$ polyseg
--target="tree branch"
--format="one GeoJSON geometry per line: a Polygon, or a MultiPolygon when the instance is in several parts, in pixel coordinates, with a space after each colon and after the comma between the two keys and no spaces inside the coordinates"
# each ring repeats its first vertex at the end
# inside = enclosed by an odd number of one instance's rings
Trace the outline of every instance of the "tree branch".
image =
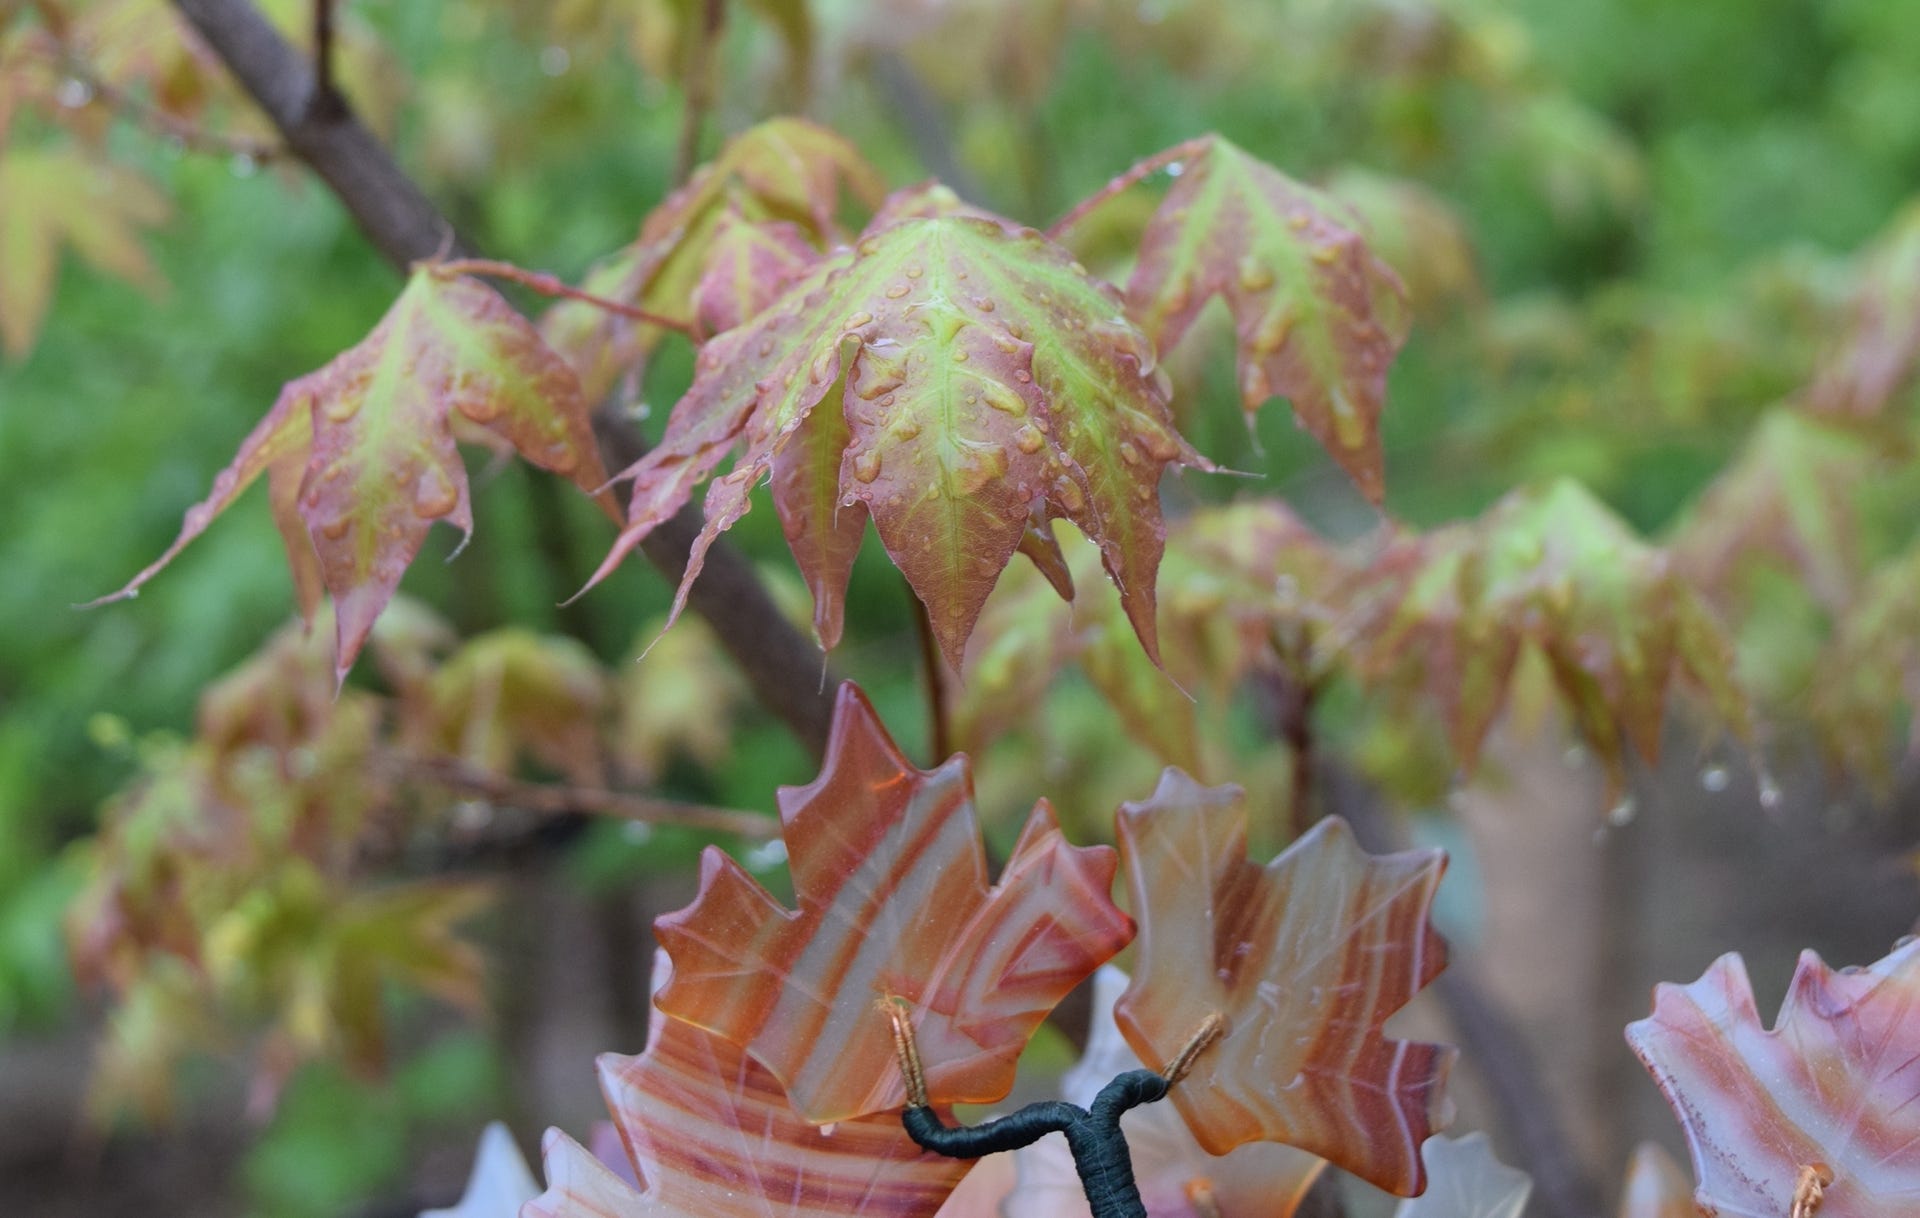
{"type": "MultiPolygon", "coordinates": [[[[276,126],[290,151],[314,170],[344,204],[363,233],[390,263],[403,270],[415,261],[437,255],[471,257],[475,254],[341,98],[337,106],[314,105],[318,86],[312,65],[282,38],[249,0],[173,0],[176,8],[215,51],[276,126]]],[[[713,626],[723,646],[742,668],[761,703],[784,722],[816,757],[824,755],[833,698],[819,651],[777,611],[748,559],[733,548],[717,542],[707,555],[704,573],[693,589],[689,604],[713,626]]],[[[691,507],[653,533],[640,549],[667,579],[678,582],[700,523],[698,509],[691,507]]],[[[603,412],[595,425],[608,469],[623,469],[645,451],[644,442],[629,420],[603,412]]]]}

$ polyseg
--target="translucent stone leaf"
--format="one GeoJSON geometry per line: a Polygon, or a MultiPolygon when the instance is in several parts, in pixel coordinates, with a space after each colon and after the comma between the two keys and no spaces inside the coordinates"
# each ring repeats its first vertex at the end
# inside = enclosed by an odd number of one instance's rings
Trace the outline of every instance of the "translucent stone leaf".
{"type": "Polygon", "coordinates": [[[1405,1200],[1396,1208],[1394,1218],[1521,1218],[1533,1185],[1527,1173],[1508,1167],[1495,1158],[1485,1133],[1474,1132],[1456,1140],[1439,1134],[1426,1140],[1420,1151],[1429,1176],[1426,1190],[1419,1197],[1405,1200]]]}
{"type": "Polygon", "coordinates": [[[488,1124],[482,1135],[474,1164],[460,1202],[455,1207],[423,1211],[418,1218],[519,1218],[522,1206],[536,1196],[540,1190],[511,1134],[503,1123],[496,1121],[488,1124]]]}
{"type": "Polygon", "coordinates": [[[210,497],[187,511],[181,533],[161,557],[104,602],[133,594],[193,540],[263,472],[269,476],[271,505],[286,546],[304,610],[310,615],[322,587],[335,604],[337,674],[343,677],[437,520],[471,533],[468,478],[456,446],[456,423],[492,435],[539,467],[567,477],[591,493],[605,482],[578,382],[570,369],[498,293],[475,279],[446,275],[430,264],[420,264],[388,313],[366,338],[315,372],[290,383],[216,479],[210,497]]]}
{"type": "Polygon", "coordinates": [[[700,893],[692,905],[655,923],[658,940],[673,959],[673,978],[656,1000],[663,1011],[738,1043],[779,1078],[802,1117],[821,1124],[899,1108],[907,1099],[883,1002],[901,1003],[913,1021],[933,1103],[990,1102],[1005,1097],[1024,1043],[1062,996],[1132,938],[1132,922],[1108,897],[1116,862],[1110,847],[1069,847],[1044,801],[1035,808],[996,885],[989,887],[966,758],[958,756],[932,771],[917,771],[900,753],[857,688],[842,686],[822,775],[807,787],[781,789],[778,800],[799,909],[787,911],[728,857],[710,848],[703,858],[700,893]]]}
{"type": "Polygon", "coordinates": [[[1369,498],[1379,502],[1384,489],[1379,427],[1389,365],[1406,336],[1405,292],[1392,270],[1369,250],[1345,206],[1213,135],[1194,142],[1172,186],[1142,236],[1139,259],[1126,287],[1129,310],[1163,353],[1176,345],[1212,297],[1223,297],[1236,320],[1242,405],[1249,416],[1275,394],[1290,398],[1297,420],[1323,444],[1369,498]]]}
{"type": "Polygon", "coordinates": [[[1439,850],[1368,856],[1337,817],[1323,820],[1264,868],[1246,859],[1246,814],[1237,788],[1203,788],[1179,770],[1168,769],[1150,800],[1122,805],[1117,825],[1131,907],[1141,922],[1133,983],[1116,1005],[1115,1022],[1147,1064],[1163,1069],[1211,1014],[1225,1017],[1226,1031],[1170,1096],[1203,1148],[1218,1155],[1252,1141],[1281,1141],[1321,1156],[1391,1192],[1414,1196],[1425,1186],[1419,1145],[1452,1114],[1443,1086],[1455,1052],[1446,1046],[1387,1039],[1381,1027],[1445,966],[1446,946],[1426,918],[1446,862],[1439,850]]]}
{"type": "Polygon", "coordinates": [[[1617,1218],[1696,1218],[1699,1212],[1693,1205],[1688,1183],[1667,1153],[1654,1143],[1646,1142],[1636,1147],[1630,1162],[1617,1218]]]}
{"type": "Polygon", "coordinates": [[[818,1127],[795,1114],[775,1077],[731,1042],[655,1012],[646,1052],[634,1058],[607,1053],[598,1060],[602,1092],[641,1185],[638,1191],[576,1142],[554,1129],[543,1145],[548,1189],[522,1212],[526,1218],[908,1218],[934,1215],[972,1165],[920,1152],[893,1113],[818,1127]]]}
{"type": "Polygon", "coordinates": [[[1811,1167],[1832,1175],[1817,1208],[1818,1218],[1876,1218],[1920,1212],[1920,941],[1908,940],[1867,969],[1830,970],[1815,953],[1803,951],[1774,1028],[1763,1028],[1743,961],[1735,952],[1718,958],[1700,979],[1686,986],[1658,985],[1651,1017],[1627,1025],[1626,1039],[1651,1073],[1684,1128],[1697,1182],[1695,1200],[1702,1213],[1728,1218],[1781,1218],[1790,1211],[1802,1172],[1811,1167]]]}
{"type": "Polygon", "coordinates": [[[767,309],[703,346],[692,386],[673,410],[660,445],[622,475],[635,482],[628,521],[595,581],[675,511],[737,445],[745,449],[731,471],[708,485],[705,522],[676,601],[677,613],[713,539],[748,511],[750,491],[772,473],[782,520],[807,573],[824,641],[834,635],[845,584],[845,562],[805,557],[846,552],[869,513],[889,554],[927,608],[943,652],[956,668],[980,607],[1035,519],[1067,518],[1097,544],[1138,638],[1155,657],[1154,583],[1164,539],[1157,484],[1168,464],[1207,465],[1175,431],[1148,340],[1125,316],[1119,295],[1039,233],[973,214],[943,210],[890,222],[884,215],[856,244],[818,263],[767,309]],[[824,547],[817,536],[830,529],[837,539],[824,547]]]}
{"type": "MultiPolygon", "coordinates": [[[[1301,1150],[1267,1141],[1242,1145],[1224,1155],[1212,1155],[1200,1146],[1175,1107],[1157,1102],[1130,1110],[1121,1120],[1143,1202],[1151,1218],[1217,1218],[1224,1215],[1261,1215],[1265,1218],[1290,1218],[1325,1165],[1322,1160],[1301,1150]]],[[[1000,1218],[1084,1218],[1091,1213],[1063,1136],[1053,1135],[1014,1155],[1018,1182],[1002,1206],[1000,1218]]],[[[1095,976],[1091,1030],[1083,1056],[1062,1080],[1062,1097],[1085,1108],[1112,1077],[1144,1065],[1121,1036],[1113,1018],[1113,1006],[1130,981],[1124,972],[1104,965],[1095,976]]]]}

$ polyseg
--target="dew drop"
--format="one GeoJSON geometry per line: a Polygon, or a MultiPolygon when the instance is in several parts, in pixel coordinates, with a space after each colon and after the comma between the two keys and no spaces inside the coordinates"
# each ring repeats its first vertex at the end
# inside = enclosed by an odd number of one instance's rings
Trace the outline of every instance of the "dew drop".
{"type": "Polygon", "coordinates": [[[1168,177],[1175,178],[1182,176],[1185,171],[1185,165],[1177,160],[1166,165],[1164,171],[1168,177]]]}
{"type": "Polygon", "coordinates": [[[1140,450],[1130,441],[1122,441],[1118,450],[1120,458],[1126,463],[1130,465],[1138,464],[1142,460],[1140,450]]]}
{"type": "Polygon", "coordinates": [[[1607,820],[1609,825],[1616,828],[1622,828],[1632,823],[1637,814],[1637,805],[1633,796],[1625,796],[1607,811],[1607,820]]]}
{"type": "Polygon", "coordinates": [[[61,81],[56,90],[55,96],[59,105],[68,109],[79,109],[89,104],[95,96],[95,92],[91,84],[81,78],[69,77],[61,81]]]}
{"type": "Polygon", "coordinates": [[[1726,766],[1714,764],[1702,768],[1699,775],[1699,781],[1702,788],[1710,792],[1720,792],[1726,790],[1730,783],[1730,776],[1726,766]]]}
{"type": "Polygon", "coordinates": [[[995,410],[1016,417],[1024,416],[1027,410],[1027,404],[1020,396],[1000,385],[989,382],[982,387],[989,406],[995,410]]]}
{"type": "Polygon", "coordinates": [[[1304,231],[1311,223],[1310,217],[1306,212],[1296,211],[1288,217],[1288,226],[1296,232],[1304,231]]]}
{"type": "Polygon", "coordinates": [[[1061,477],[1054,482],[1053,497],[1067,513],[1078,513],[1085,508],[1085,497],[1078,484],[1068,477],[1061,477]]]}
{"type": "Polygon", "coordinates": [[[983,312],[993,312],[996,308],[996,302],[988,297],[978,297],[974,302],[976,308],[983,312]]]}
{"type": "Polygon", "coordinates": [[[878,243],[875,239],[869,238],[860,242],[858,246],[858,253],[863,257],[870,257],[877,253],[879,248],[878,243]]]}
{"type": "Polygon", "coordinates": [[[1030,373],[1023,369],[1015,371],[1014,376],[1016,380],[1021,383],[1029,383],[1033,380],[1030,373]]]}
{"type": "Polygon", "coordinates": [[[997,349],[1006,354],[1016,354],[1020,348],[1019,341],[1006,334],[1002,333],[995,336],[994,341],[997,349]]]}
{"type": "Polygon", "coordinates": [[[904,416],[892,426],[892,433],[898,440],[907,441],[915,438],[921,433],[921,424],[911,416],[904,416]]]}
{"type": "Polygon", "coordinates": [[[921,278],[924,273],[924,268],[917,264],[906,266],[905,271],[906,276],[910,279],[916,280],[921,278]]]}
{"type": "Polygon", "coordinates": [[[862,483],[871,483],[878,477],[881,465],[880,453],[874,449],[867,449],[856,456],[853,469],[855,477],[862,483]]]}
{"type": "Polygon", "coordinates": [[[229,170],[233,177],[240,179],[251,178],[257,174],[259,167],[257,159],[249,153],[241,152],[235,154],[229,161],[229,170]]]}
{"type": "Polygon", "coordinates": [[[351,394],[341,394],[324,399],[321,404],[322,412],[328,420],[337,423],[344,423],[352,419],[358,412],[362,404],[359,396],[351,394]]]}
{"type": "Polygon", "coordinates": [[[868,325],[873,321],[873,315],[866,311],[859,311],[850,316],[843,325],[845,329],[852,330],[868,325]]]}
{"type": "Polygon", "coordinates": [[[1758,799],[1761,807],[1770,811],[1775,810],[1781,805],[1783,797],[1782,791],[1770,773],[1761,771],[1758,784],[1758,799]]]}
{"type": "MultiPolygon", "coordinates": [[[[504,401],[490,393],[464,392],[455,397],[455,406],[459,413],[478,423],[489,423],[499,418],[504,410],[504,401]]],[[[341,417],[335,416],[329,407],[328,417],[343,421],[341,417]]],[[[349,410],[346,417],[350,417],[353,412],[349,410]]]]}
{"type": "Polygon", "coordinates": [[[1333,245],[1322,245],[1314,248],[1311,255],[1313,262],[1323,266],[1331,266],[1340,258],[1340,251],[1338,247],[1333,245]]]}
{"type": "Polygon", "coordinates": [[[1045,436],[1035,427],[1030,423],[1022,426],[1016,433],[1015,438],[1016,445],[1023,453],[1032,454],[1037,453],[1045,445],[1045,436]]]}
{"type": "Polygon", "coordinates": [[[910,290],[909,284],[895,284],[886,289],[885,296],[889,299],[897,300],[906,296],[910,290]]]}
{"type": "Polygon", "coordinates": [[[563,441],[557,441],[546,446],[543,455],[545,468],[555,473],[564,475],[572,472],[578,464],[578,453],[571,445],[563,441]]]}
{"type": "Polygon", "coordinates": [[[346,534],[352,522],[346,517],[341,516],[329,519],[322,524],[320,530],[323,536],[330,540],[339,540],[346,534]]]}
{"type": "Polygon", "coordinates": [[[968,361],[970,357],[968,351],[963,348],[956,348],[953,353],[953,361],[956,363],[964,363],[968,361]]]}
{"type": "Polygon", "coordinates": [[[412,505],[413,512],[422,519],[438,519],[453,511],[458,502],[458,490],[446,473],[436,465],[430,465],[422,469],[416,483],[412,505]]]}

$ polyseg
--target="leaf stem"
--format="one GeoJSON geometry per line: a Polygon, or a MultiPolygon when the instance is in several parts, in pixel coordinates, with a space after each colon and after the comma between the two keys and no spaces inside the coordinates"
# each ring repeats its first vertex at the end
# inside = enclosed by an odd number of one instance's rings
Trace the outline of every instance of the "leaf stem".
{"type": "Polygon", "coordinates": [[[313,83],[307,106],[307,115],[316,121],[331,122],[345,117],[347,113],[345,102],[335,83],[334,66],[335,27],[333,0],[313,0],[312,16],[313,32],[313,83]]]}
{"type": "Polygon", "coordinates": [[[1177,162],[1200,155],[1211,142],[1211,136],[1202,136],[1175,145],[1139,162],[1111,180],[1097,192],[1075,206],[1045,231],[1047,238],[1057,241],[1074,225],[1100,206],[1153,173],[1177,162]]]}
{"type": "Polygon", "coordinates": [[[914,612],[929,711],[929,737],[930,765],[939,765],[954,753],[950,718],[943,676],[944,663],[928,610],[912,588],[907,586],[908,597],[914,612]]]}
{"type": "Polygon", "coordinates": [[[471,275],[509,280],[545,296],[579,301],[626,318],[673,331],[694,339],[693,327],[687,323],[572,287],[551,273],[532,271],[504,261],[479,258],[460,258],[430,264],[439,272],[448,275],[471,275]]]}

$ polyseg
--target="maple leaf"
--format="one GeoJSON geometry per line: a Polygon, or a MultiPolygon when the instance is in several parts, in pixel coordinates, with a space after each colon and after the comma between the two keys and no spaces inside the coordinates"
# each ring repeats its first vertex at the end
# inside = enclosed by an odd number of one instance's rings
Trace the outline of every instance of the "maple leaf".
{"type": "MultiPolygon", "coordinates": [[[[1204,1151],[1173,1106],[1157,1103],[1132,1108],[1121,1119],[1142,1199],[1153,1218],[1212,1218],[1219,1215],[1259,1214],[1274,1218],[1289,1218],[1326,1165],[1322,1160],[1293,1147],[1267,1142],[1245,1144],[1219,1157],[1204,1151]]],[[[1091,1212],[1064,1136],[1053,1135],[1015,1154],[1018,1185],[1002,1207],[1003,1218],[1079,1218],[1091,1212]]],[[[1126,974],[1108,964],[1095,973],[1091,1024],[1085,1052],[1061,1081],[1062,1099],[1085,1108],[1111,1079],[1144,1065],[1121,1035],[1113,1017],[1113,1005],[1130,983],[1126,974]]]]}
{"type": "Polygon", "coordinates": [[[731,329],[763,310],[819,256],[799,226],[787,221],[748,222],[737,209],[729,209],[718,222],[702,274],[693,291],[695,333],[707,336],[731,329]]]}
{"type": "Polygon", "coordinates": [[[1414,315],[1422,320],[1441,321],[1448,312],[1482,304],[1484,297],[1472,242],[1459,215],[1440,195],[1418,182],[1348,166],[1335,173],[1326,183],[1327,193],[1345,204],[1360,218],[1370,249],[1399,275],[1414,315]]]}
{"type": "Polygon", "coordinates": [[[165,286],[140,243],[139,230],[164,222],[170,210],[165,198],[139,174],[96,158],[79,147],[26,147],[0,146],[0,340],[8,357],[21,358],[35,344],[53,292],[59,251],[65,244],[98,270],[129,281],[151,293],[165,286]]]}
{"type": "Polygon", "coordinates": [[[967,213],[918,216],[887,225],[885,215],[854,245],[821,262],[761,314],[703,347],[692,386],[673,410],[660,445],[623,474],[635,482],[627,524],[594,579],[600,579],[660,522],[672,516],[738,441],[745,454],[706,490],[705,521],[674,604],[676,616],[713,540],[748,510],[751,490],[772,473],[777,508],[813,597],[823,645],[836,640],[848,567],[869,513],[889,555],[926,606],[942,651],[955,667],[982,604],[1034,518],[1066,517],[1097,543],[1143,647],[1157,658],[1153,583],[1164,539],[1157,482],[1168,464],[1208,465],[1175,431],[1147,339],[1123,315],[1118,295],[1039,233],[967,213]]]}
{"type": "Polygon", "coordinates": [[[1391,540],[1341,597],[1347,607],[1337,641],[1363,681],[1403,691],[1422,691],[1441,708],[1455,752],[1471,771],[1484,737],[1503,706],[1523,648],[1538,647],[1581,735],[1605,765],[1614,789],[1624,781],[1625,750],[1630,742],[1647,760],[1657,759],[1668,686],[1681,677],[1702,689],[1719,719],[1740,740],[1751,737],[1751,709],[1734,673],[1731,641],[1699,593],[1674,573],[1668,552],[1645,543],[1579,484],[1562,479],[1543,489],[1514,491],[1477,520],[1391,540]]]}
{"type": "Polygon", "coordinates": [[[1315,1153],[1380,1187],[1404,1196],[1418,1194],[1426,1184],[1419,1145],[1452,1114],[1443,1086],[1455,1052],[1446,1046],[1387,1039],[1381,1025],[1445,967],[1446,946],[1426,917],[1445,866],[1445,854],[1432,850],[1371,857],[1358,848],[1343,820],[1325,818],[1263,869],[1247,860],[1245,810],[1237,787],[1204,788],[1176,769],[1167,769],[1149,801],[1121,805],[1117,830],[1131,905],[1142,923],[1132,984],[1116,1005],[1115,1019],[1130,1045],[1149,1063],[1169,1063],[1210,1015],[1224,1016],[1227,1029],[1170,1095],[1201,1145],[1215,1155],[1256,1140],[1282,1141],[1315,1153]]]}
{"type": "Polygon", "coordinates": [[[1212,296],[1223,297],[1235,318],[1241,398],[1248,416],[1276,393],[1289,397],[1299,423],[1315,436],[1371,500],[1380,501],[1384,488],[1378,420],[1384,402],[1388,367],[1406,335],[1404,290],[1395,274],[1369,250],[1344,205],[1251,156],[1216,134],[1181,147],[1180,172],[1141,237],[1140,256],[1125,288],[1129,310],[1161,352],[1173,349],[1212,296]]]}
{"type": "MultiPolygon", "coordinates": [[[[638,785],[658,782],[672,759],[684,756],[709,769],[722,765],[731,750],[736,722],[753,700],[746,682],[704,620],[691,620],[644,652],[647,663],[639,665],[640,647],[615,671],[617,719],[612,731],[610,750],[617,765],[638,785]]],[[[644,642],[660,635],[659,621],[643,625],[639,635],[644,642]]]]}
{"type": "Polygon", "coordinates": [[[1719,474],[1673,534],[1671,546],[1676,564],[1702,589],[1724,591],[1735,570],[1750,556],[1766,553],[1784,562],[1804,581],[1822,605],[1835,612],[1851,602],[1859,577],[1858,491],[1885,459],[1869,439],[1789,409],[1774,409],[1764,417],[1734,462],[1719,474]]]}
{"type": "Polygon", "coordinates": [[[1811,388],[1811,402],[1818,411],[1869,418],[1881,414],[1920,368],[1920,205],[1910,205],[1862,256],[1866,264],[1856,289],[1851,331],[1825,360],[1811,388]]]}
{"type": "Polygon", "coordinates": [[[1402,1201],[1395,1211],[1394,1218],[1520,1218],[1532,1190],[1532,1179],[1524,1172],[1504,1165],[1494,1156],[1486,1134],[1475,1132],[1458,1139],[1437,1135],[1426,1140],[1420,1151],[1430,1181],[1421,1196],[1402,1201]]]}
{"type": "MultiPolygon", "coordinates": [[[[798,118],[776,118],[742,132],[645,217],[636,240],[592,267],[581,285],[589,294],[640,307],[654,315],[692,326],[700,320],[699,306],[715,257],[715,248],[729,222],[786,224],[815,243],[836,240],[841,233],[834,218],[843,193],[872,207],[884,192],[877,174],[841,135],[798,118]]],[[[659,330],[578,301],[562,301],[548,310],[539,321],[542,335],[578,370],[587,400],[599,402],[644,356],[658,338],[659,330]]]]}
{"type": "MultiPolygon", "coordinates": [[[[1135,645],[1118,599],[1096,591],[1076,598],[1069,612],[1052,594],[1051,581],[1036,570],[1009,575],[988,601],[968,651],[964,682],[948,689],[957,741],[976,750],[1036,712],[1049,683],[1074,661],[1115,710],[1126,730],[1166,763],[1199,769],[1203,739],[1195,702],[1187,691],[1207,691],[1222,701],[1249,671],[1274,662],[1275,630],[1289,624],[1303,624],[1316,614],[1313,600],[1336,585],[1344,569],[1335,551],[1276,500],[1249,500],[1195,510],[1170,527],[1156,587],[1164,672],[1135,645]]],[[[1099,552],[1070,534],[1059,543],[1070,587],[1092,582],[1099,552]]]]}
{"type": "Polygon", "coordinates": [[[637,1057],[603,1054],[598,1063],[602,1093],[642,1189],[637,1191],[559,1130],[549,1132],[542,1146],[549,1189],[525,1208],[526,1218],[833,1218],[931,1216],[972,1165],[920,1151],[894,1114],[841,1121],[821,1130],[794,1111],[774,1074],[727,1040],[666,1016],[655,1009],[645,1051],[637,1057]]]}
{"type": "Polygon", "coordinates": [[[1650,1017],[1627,1025],[1626,1039],[1651,1073],[1684,1128],[1697,1183],[1694,1199],[1701,1213],[1729,1218],[1782,1218],[1793,1206],[1797,1184],[1807,1167],[1832,1173],[1817,1210],[1819,1218],[1883,1218],[1920,1209],[1920,981],[1920,941],[1908,940],[1870,967],[1833,972],[1811,950],[1802,953],[1774,1028],[1763,1029],[1742,958],[1736,952],[1722,956],[1691,985],[1660,984],[1650,1017]]]}
{"type": "Polygon", "coordinates": [[[468,480],[456,446],[456,426],[471,426],[509,444],[536,466],[566,476],[591,494],[606,482],[575,375],[498,293],[475,279],[444,275],[431,264],[419,264],[395,304],[367,337],[320,369],[286,385],[269,412],[243,442],[234,460],[215,479],[210,497],[187,511],[181,533],[162,555],[121,589],[95,605],[132,595],[167,564],[263,472],[268,475],[271,507],[286,546],[302,610],[310,617],[323,587],[333,598],[336,622],[336,676],[342,680],[433,523],[443,520],[471,535],[468,480]]]}
{"type": "Polygon", "coordinates": [[[521,753],[577,783],[596,786],[604,780],[599,720],[610,699],[609,680],[594,655],[579,641],[510,627],[471,639],[433,672],[415,706],[406,708],[405,733],[418,746],[458,757],[487,773],[510,776],[521,753]]]}
{"type": "Polygon", "coordinates": [[[1696,1218],[1698,1211],[1694,1208],[1687,1183],[1668,1154],[1654,1142],[1643,1142],[1636,1147],[1630,1162],[1619,1211],[1619,1218],[1696,1218]]]}
{"type": "Polygon", "coordinates": [[[656,937],[673,960],[673,977],[656,1000],[662,1011],[739,1043],[781,1080],[801,1117],[819,1124],[902,1107],[908,1099],[882,1001],[900,1002],[911,1014],[933,1103],[992,1102],[1007,1094],[1020,1050],[1059,998],[1132,938],[1132,923],[1108,898],[1116,863],[1110,847],[1069,847],[1045,801],[1036,805],[996,885],[988,888],[984,852],[974,814],[968,762],[961,755],[928,772],[907,763],[856,686],[842,685],[822,774],[807,787],[780,789],[778,799],[799,909],[788,912],[733,861],[711,847],[702,858],[701,892],[691,906],[656,921],[656,937]]]}

